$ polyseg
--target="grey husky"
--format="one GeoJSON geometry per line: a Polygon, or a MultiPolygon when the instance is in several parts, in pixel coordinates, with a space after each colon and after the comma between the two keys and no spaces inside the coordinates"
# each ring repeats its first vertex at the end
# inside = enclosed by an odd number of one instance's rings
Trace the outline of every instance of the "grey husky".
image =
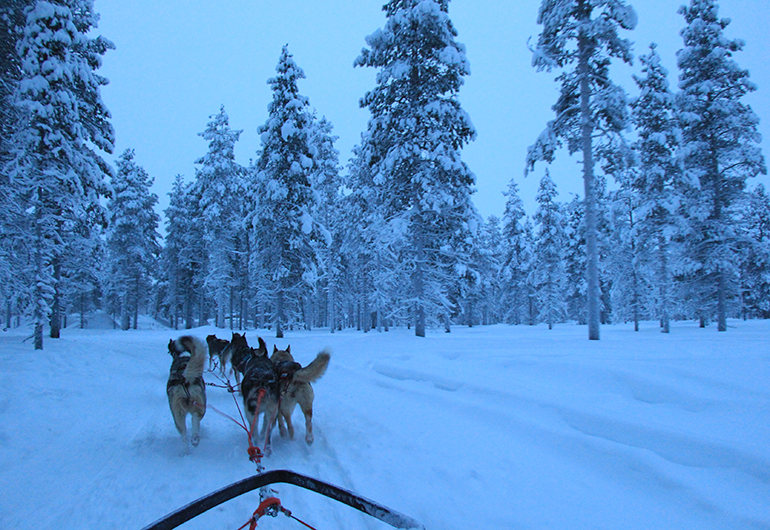
{"type": "Polygon", "coordinates": [[[233,333],[233,337],[231,341],[232,357],[232,364],[237,374],[241,373],[243,377],[240,387],[252,441],[256,443],[257,414],[264,414],[262,429],[260,434],[266,438],[264,448],[266,455],[271,453],[271,432],[278,414],[278,406],[280,394],[279,381],[280,375],[269,358],[266,344],[262,338],[258,337],[259,348],[249,347],[244,334],[233,333]]]}
{"type": "Polygon", "coordinates": [[[169,353],[173,359],[167,384],[167,394],[170,408],[176,428],[182,437],[185,447],[188,443],[187,436],[186,418],[189,413],[191,417],[192,434],[189,442],[194,446],[198,445],[200,438],[200,423],[206,412],[206,398],[205,385],[202,375],[207,355],[207,346],[200,340],[191,336],[183,336],[175,340],[170,340],[168,345],[169,353]]]}

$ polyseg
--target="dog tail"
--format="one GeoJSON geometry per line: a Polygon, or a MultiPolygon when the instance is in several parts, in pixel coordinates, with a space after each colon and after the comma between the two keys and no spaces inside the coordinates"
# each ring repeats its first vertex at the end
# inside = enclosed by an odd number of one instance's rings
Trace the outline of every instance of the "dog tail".
{"type": "Polygon", "coordinates": [[[324,375],[327,369],[330,359],[330,351],[327,349],[323,349],[309,365],[296,371],[293,377],[294,381],[304,383],[311,383],[316,381],[324,375]]]}
{"type": "Polygon", "coordinates": [[[183,372],[183,377],[188,381],[201,377],[203,372],[205,362],[207,355],[207,347],[199,338],[187,335],[181,337],[176,340],[177,350],[190,352],[191,356],[189,361],[183,372]]]}

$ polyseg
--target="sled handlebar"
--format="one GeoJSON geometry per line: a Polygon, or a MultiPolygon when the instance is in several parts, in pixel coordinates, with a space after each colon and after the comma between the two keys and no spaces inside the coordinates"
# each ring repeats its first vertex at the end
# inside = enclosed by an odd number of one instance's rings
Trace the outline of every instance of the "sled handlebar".
{"type": "Polygon", "coordinates": [[[312,491],[347,505],[382,521],[396,528],[425,530],[421,524],[410,517],[334,485],[303,475],[287,470],[274,470],[252,476],[215,491],[173,512],[144,528],[143,530],[170,530],[211,509],[238,496],[268,485],[276,483],[286,483],[312,491]]]}

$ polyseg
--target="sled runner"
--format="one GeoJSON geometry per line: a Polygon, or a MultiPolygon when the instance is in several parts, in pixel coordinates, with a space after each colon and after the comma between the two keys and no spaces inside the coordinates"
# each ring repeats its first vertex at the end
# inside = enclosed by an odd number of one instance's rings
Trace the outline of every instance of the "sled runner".
{"type": "MultiPolygon", "coordinates": [[[[286,470],[274,470],[261,473],[232,484],[198,499],[166,516],[146,527],[142,530],[170,530],[211,509],[238,496],[274,483],[286,483],[312,491],[347,505],[382,521],[395,528],[424,530],[423,526],[412,518],[341,488],[310,477],[286,470]]],[[[275,502],[280,508],[280,502],[275,498],[275,502]]]]}

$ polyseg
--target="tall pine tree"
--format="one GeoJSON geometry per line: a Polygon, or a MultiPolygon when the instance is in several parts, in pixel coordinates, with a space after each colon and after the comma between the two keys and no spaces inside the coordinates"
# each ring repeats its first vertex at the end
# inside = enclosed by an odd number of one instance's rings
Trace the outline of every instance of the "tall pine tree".
{"type": "Polygon", "coordinates": [[[133,149],[126,149],[117,162],[117,173],[112,180],[113,196],[108,203],[109,223],[106,239],[109,268],[109,297],[113,302],[114,307],[119,311],[121,328],[125,330],[129,328],[132,316],[134,329],[137,328],[138,315],[140,306],[151,286],[156,272],[157,261],[160,251],[158,228],[159,216],[154,210],[158,200],[157,196],[150,191],[153,181],[142,167],[135,163],[133,149]]]}
{"type": "MultiPolygon", "coordinates": [[[[685,256],[689,262],[687,279],[693,300],[700,310],[715,308],[719,331],[725,331],[729,299],[737,293],[738,263],[738,241],[734,208],[738,205],[748,178],[767,171],[759,146],[758,117],[742,99],[757,88],[749,79],[749,72],[740,68],[732,57],[745,44],[740,40],[729,39],[723,34],[730,20],[718,18],[718,6],[714,0],[691,0],[690,6],[679,8],[688,25],[681,31],[685,46],[676,54],[680,72],[677,102],[682,131],[682,157],[687,175],[694,186],[687,202],[689,231],[685,239],[685,256]]],[[[700,314],[702,320],[710,315],[700,314]]]]}
{"type": "Polygon", "coordinates": [[[50,316],[51,337],[58,337],[60,324],[59,315],[61,261],[66,233],[71,233],[73,224],[82,219],[103,222],[104,214],[98,198],[109,193],[105,178],[113,173],[97,150],[112,153],[115,134],[109,121],[110,115],[100,96],[100,88],[109,81],[95,73],[106,50],[114,46],[102,37],[91,38],[88,33],[96,27],[98,19],[91,0],[38,0],[27,10],[23,37],[16,47],[23,67],[13,102],[23,117],[15,135],[10,174],[24,191],[21,196],[28,198],[33,226],[34,265],[33,314],[35,325],[35,349],[43,349],[42,330],[50,316]]]}
{"type": "Polygon", "coordinates": [[[273,93],[273,99],[269,105],[267,122],[259,128],[262,145],[260,155],[256,164],[257,210],[253,220],[256,251],[259,255],[259,267],[262,283],[266,288],[265,295],[275,303],[275,310],[272,317],[278,339],[282,337],[286,323],[308,322],[305,318],[305,305],[309,300],[319,275],[319,263],[316,244],[323,241],[321,226],[312,216],[317,209],[317,195],[311,187],[311,178],[318,153],[313,141],[314,130],[307,98],[299,93],[297,81],[306,77],[303,70],[298,67],[285,45],[276,68],[277,76],[268,80],[273,93]]]}
{"type": "Polygon", "coordinates": [[[507,198],[503,218],[502,234],[503,238],[502,278],[504,287],[502,295],[504,303],[505,319],[509,324],[521,324],[531,321],[529,290],[527,280],[532,263],[532,250],[526,231],[526,213],[515,182],[512,178],[506,193],[507,198]]]}
{"type": "Polygon", "coordinates": [[[681,200],[686,188],[681,170],[676,158],[680,135],[676,124],[674,98],[667,79],[668,72],[662,65],[655,44],[651,44],[649,55],[640,56],[644,77],[633,77],[640,90],[640,95],[632,103],[632,118],[638,134],[638,139],[634,146],[638,161],[638,166],[629,188],[638,196],[638,207],[634,238],[640,245],[639,252],[640,260],[654,271],[654,307],[661,324],[661,332],[670,332],[671,298],[673,288],[672,241],[674,235],[682,232],[681,200]]]}
{"type": "Polygon", "coordinates": [[[206,250],[208,257],[205,284],[213,296],[216,306],[216,325],[223,328],[229,302],[232,310],[233,294],[241,278],[239,243],[241,239],[241,209],[242,169],[235,160],[234,147],[242,131],[230,129],[228,116],[223,105],[217,115],[212,115],[205,131],[199,134],[208,142],[208,153],[196,161],[201,167],[196,170],[196,186],[200,199],[199,205],[201,209],[206,250]]]}
{"type": "Polygon", "coordinates": [[[560,84],[560,96],[553,108],[557,116],[528,150],[526,167],[529,172],[539,160],[552,161],[558,148],[566,141],[569,154],[581,151],[585,197],[585,220],[587,303],[589,340],[599,340],[600,334],[601,292],[599,282],[599,258],[596,179],[594,172],[595,145],[594,134],[603,133],[610,142],[628,124],[625,93],[622,88],[612,83],[609,77],[610,60],[614,57],[630,64],[632,58],[630,41],[618,37],[618,28],[633,29],[637,22],[635,11],[622,0],[542,0],[537,21],[543,28],[534,51],[533,64],[539,71],[564,70],[556,79],[560,84]]]}
{"type": "Polygon", "coordinates": [[[387,21],[384,28],[367,37],[368,48],[364,48],[354,64],[378,68],[377,86],[363,97],[360,104],[371,111],[366,140],[362,145],[365,157],[373,172],[379,218],[383,220],[383,229],[395,236],[390,238],[390,249],[396,257],[399,268],[409,275],[409,286],[405,299],[414,322],[416,336],[425,336],[427,321],[447,320],[454,306],[447,295],[467,269],[473,233],[481,223],[471,200],[475,177],[460,157],[461,148],[475,137],[475,131],[457,96],[464,76],[470,73],[464,46],[456,41],[457,33],[448,16],[448,0],[391,0],[384,5],[387,21]]]}
{"type": "Polygon", "coordinates": [[[565,314],[564,294],[566,279],[564,270],[563,251],[565,240],[563,215],[560,206],[556,201],[557,189],[547,169],[541,180],[536,199],[538,206],[534,216],[535,234],[536,241],[531,272],[531,283],[534,288],[539,310],[539,321],[548,323],[548,328],[552,329],[554,323],[562,321],[565,314]]]}
{"type": "Polygon", "coordinates": [[[166,234],[161,263],[164,278],[167,283],[167,298],[165,302],[169,309],[173,328],[177,330],[180,320],[183,320],[185,329],[193,328],[193,310],[195,302],[195,289],[194,284],[195,272],[201,263],[195,251],[202,241],[200,226],[195,224],[195,217],[192,213],[191,184],[186,184],[181,175],[177,175],[169,195],[169,207],[164,211],[166,220],[166,234]]]}

